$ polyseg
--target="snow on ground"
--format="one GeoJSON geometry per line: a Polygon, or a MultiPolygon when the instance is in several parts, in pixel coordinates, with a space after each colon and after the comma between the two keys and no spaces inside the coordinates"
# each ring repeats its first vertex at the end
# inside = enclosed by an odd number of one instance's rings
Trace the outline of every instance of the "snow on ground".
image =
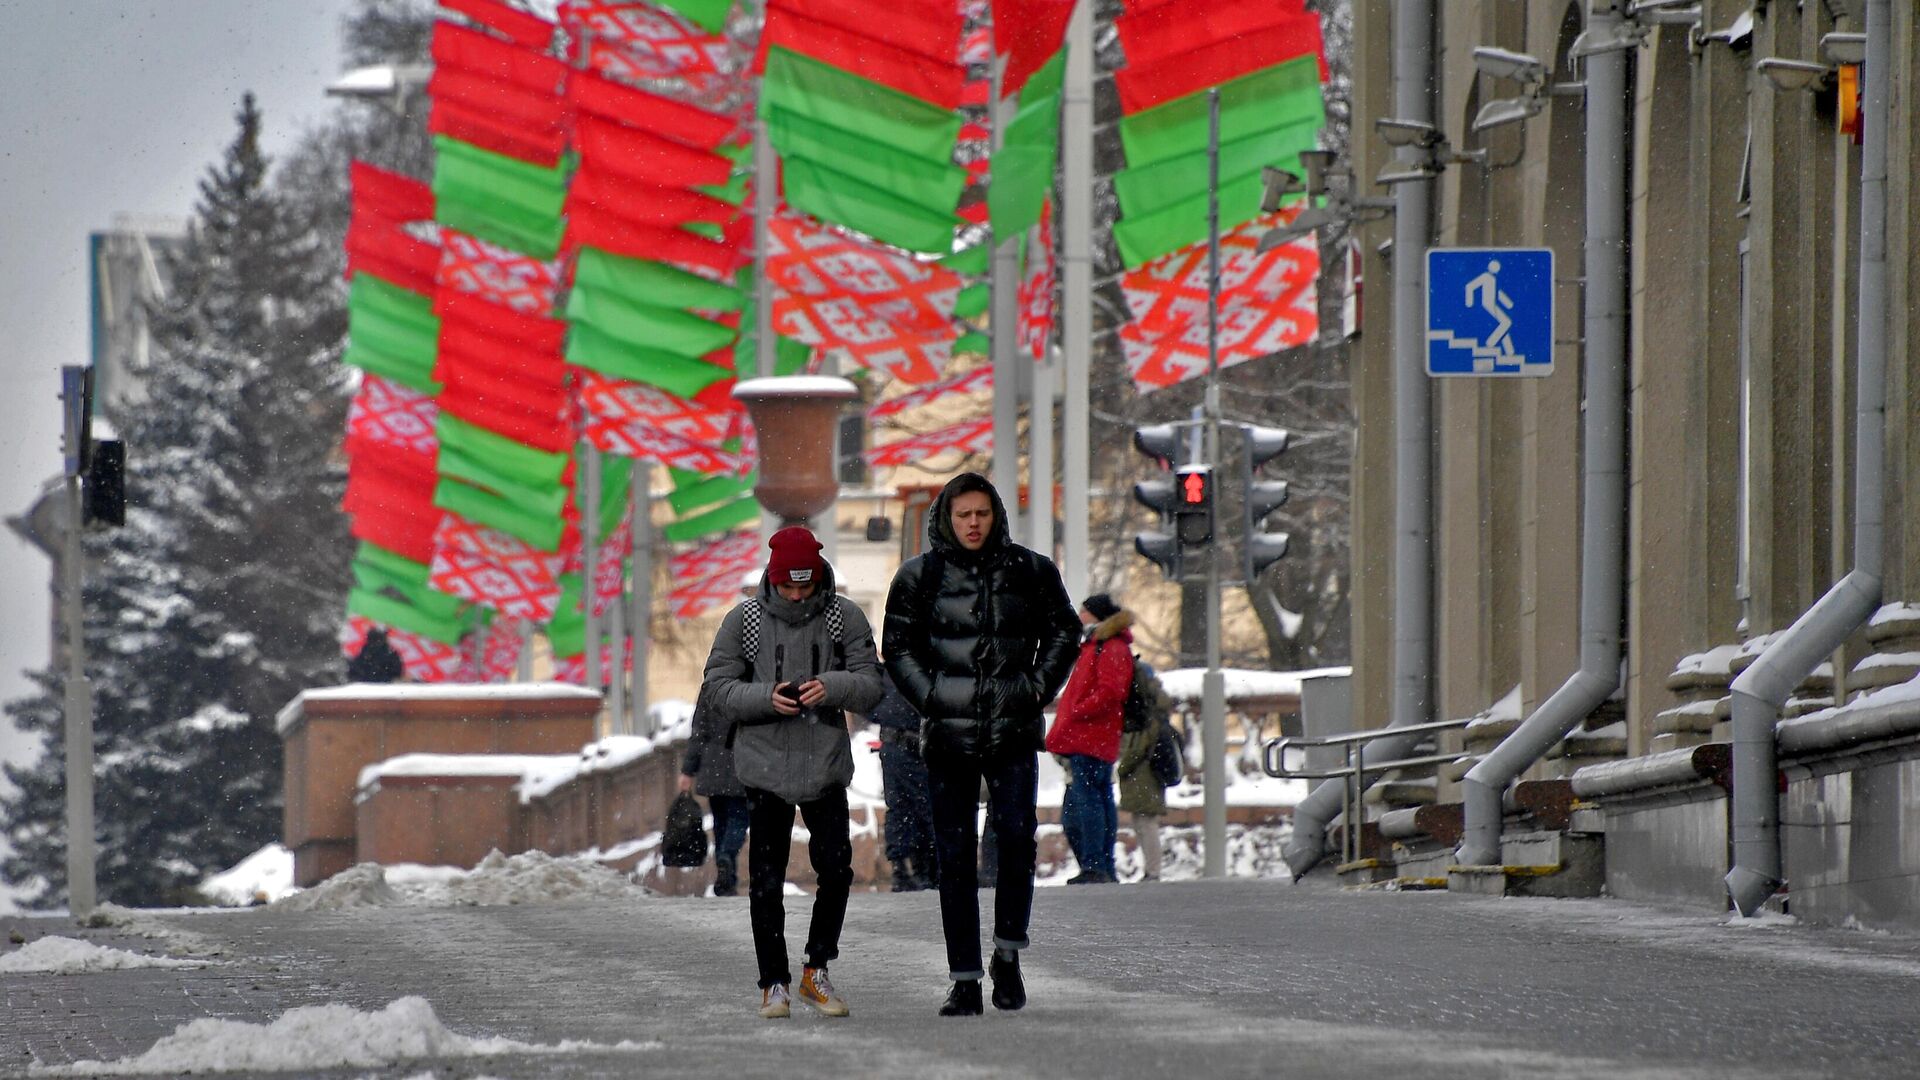
{"type": "Polygon", "coordinates": [[[327,910],[375,906],[486,906],[565,902],[584,899],[614,899],[647,893],[626,876],[582,855],[556,857],[534,850],[510,857],[494,851],[470,871],[447,867],[356,865],[309,889],[291,894],[275,903],[275,908],[298,911],[327,910]]]}
{"type": "MultiPolygon", "coordinates": [[[[1227,825],[1226,874],[1235,877],[1292,881],[1292,875],[1281,853],[1291,834],[1291,825],[1227,825]]],[[[1204,867],[1203,828],[1199,826],[1162,826],[1162,881],[1199,880],[1204,867]]],[[[1036,868],[1036,887],[1061,886],[1080,869],[1064,844],[1052,849],[1061,852],[1058,860],[1047,860],[1044,854],[1036,868]]],[[[1115,871],[1120,882],[1139,881],[1143,870],[1139,848],[1122,845],[1116,852],[1115,871]]],[[[1042,824],[1035,835],[1044,852],[1048,850],[1048,838],[1062,833],[1058,824],[1042,824]]],[[[1130,826],[1122,814],[1121,834],[1130,835],[1130,826]]]]}
{"type": "Polygon", "coordinates": [[[72,974],[139,968],[195,968],[207,966],[208,961],[188,960],[154,956],[106,947],[68,937],[48,936],[34,941],[13,952],[0,956],[0,973],[9,974],[35,973],[72,974]]]}
{"type": "Polygon", "coordinates": [[[611,1045],[569,1040],[554,1044],[530,1044],[499,1037],[479,1038],[462,1035],[445,1028],[426,999],[406,996],[375,1012],[363,1012],[339,1003],[295,1008],[266,1025],[207,1018],[182,1025],[141,1055],[108,1062],[87,1060],[56,1067],[30,1065],[29,1075],[78,1076],[172,1074],[237,1071],[298,1072],[347,1067],[369,1068],[425,1058],[647,1051],[660,1048],[661,1043],[626,1041],[611,1045]]]}
{"type": "Polygon", "coordinates": [[[279,843],[271,843],[253,853],[231,868],[202,880],[197,890],[212,903],[225,906],[242,906],[273,902],[293,893],[294,862],[292,853],[279,843]]]}
{"type": "Polygon", "coordinates": [[[196,911],[200,909],[130,909],[111,903],[101,903],[79,923],[86,928],[115,930],[123,934],[163,942],[167,952],[173,956],[196,955],[218,955],[224,950],[213,945],[200,935],[177,929],[155,917],[167,911],[179,913],[196,911]]]}

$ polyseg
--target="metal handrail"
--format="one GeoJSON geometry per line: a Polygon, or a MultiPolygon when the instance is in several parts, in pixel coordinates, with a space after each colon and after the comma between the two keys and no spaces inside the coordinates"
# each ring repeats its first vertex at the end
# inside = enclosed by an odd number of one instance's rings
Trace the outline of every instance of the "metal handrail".
{"type": "Polygon", "coordinates": [[[1269,776],[1292,779],[1342,779],[1346,780],[1343,807],[1348,826],[1343,830],[1342,863],[1357,863],[1363,850],[1361,836],[1364,813],[1362,801],[1366,787],[1365,775],[1411,766],[1451,762],[1461,757],[1461,753],[1439,753],[1372,762],[1365,760],[1365,747],[1375,739],[1433,733],[1464,728],[1471,720],[1455,719],[1318,737],[1281,737],[1266,741],[1262,748],[1262,768],[1269,776]],[[1321,770],[1286,769],[1284,757],[1288,750],[1338,746],[1343,749],[1347,763],[1343,768],[1321,770]]]}

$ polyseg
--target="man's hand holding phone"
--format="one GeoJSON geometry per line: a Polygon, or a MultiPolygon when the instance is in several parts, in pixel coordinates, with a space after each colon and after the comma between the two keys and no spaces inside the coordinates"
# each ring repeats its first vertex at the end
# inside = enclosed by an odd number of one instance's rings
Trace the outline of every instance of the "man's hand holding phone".
{"type": "Polygon", "coordinates": [[[823,683],[816,677],[802,683],[797,687],[798,693],[798,700],[801,705],[808,708],[816,707],[824,703],[826,696],[826,689],[823,683]]]}
{"type": "Polygon", "coordinates": [[[800,714],[802,703],[802,694],[791,682],[780,682],[773,688],[771,700],[774,709],[780,716],[794,716],[800,714]]]}

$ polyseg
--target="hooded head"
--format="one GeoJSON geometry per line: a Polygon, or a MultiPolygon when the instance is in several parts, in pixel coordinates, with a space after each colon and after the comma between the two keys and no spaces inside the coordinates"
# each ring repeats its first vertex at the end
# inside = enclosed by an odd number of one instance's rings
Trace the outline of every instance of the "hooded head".
{"type": "MultiPolygon", "coordinates": [[[[997,491],[986,477],[974,472],[965,472],[950,480],[930,507],[927,536],[929,549],[941,551],[942,555],[967,559],[997,553],[1011,544],[1004,505],[997,491]],[[961,497],[974,493],[984,493],[991,512],[991,522],[986,524],[976,546],[970,546],[959,530],[964,529],[970,534],[982,526],[977,517],[957,525],[953,519],[954,505],[961,497]]],[[[962,504],[964,509],[980,500],[974,499],[962,504]]]]}
{"type": "Polygon", "coordinates": [[[792,623],[804,622],[820,612],[834,594],[835,584],[831,568],[822,555],[822,546],[810,530],[800,526],[789,526],[776,531],[768,542],[770,553],[760,590],[766,609],[785,621],[792,623]],[[803,599],[793,600],[781,594],[779,586],[808,586],[814,587],[812,593],[803,599]]]}

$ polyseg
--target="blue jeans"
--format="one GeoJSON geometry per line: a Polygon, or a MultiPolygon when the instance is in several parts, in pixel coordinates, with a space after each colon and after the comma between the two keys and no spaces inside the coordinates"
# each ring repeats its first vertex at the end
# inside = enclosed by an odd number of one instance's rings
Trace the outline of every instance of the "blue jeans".
{"type": "Polygon", "coordinates": [[[737,885],[737,859],[748,834],[751,810],[749,801],[746,796],[715,795],[707,797],[713,820],[713,848],[716,867],[715,891],[717,895],[733,895],[737,885]]]}
{"type": "Polygon", "coordinates": [[[1115,875],[1114,849],[1117,838],[1117,810],[1113,787],[1113,764],[1089,755],[1068,755],[1069,783],[1064,794],[1061,812],[1063,830],[1082,871],[1112,879],[1115,875]]]}

